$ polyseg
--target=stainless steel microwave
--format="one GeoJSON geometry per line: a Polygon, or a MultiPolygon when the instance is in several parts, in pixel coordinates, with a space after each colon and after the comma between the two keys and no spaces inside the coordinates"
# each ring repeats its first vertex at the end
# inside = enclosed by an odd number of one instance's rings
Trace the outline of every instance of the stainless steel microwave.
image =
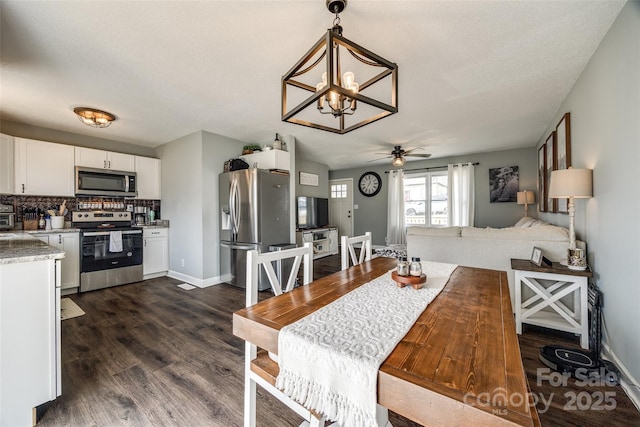
{"type": "Polygon", "coordinates": [[[118,171],[106,169],[100,169],[81,167],[75,167],[75,179],[76,185],[75,194],[81,196],[89,195],[113,197],[137,197],[136,177],[136,173],[132,172],[118,171]]]}

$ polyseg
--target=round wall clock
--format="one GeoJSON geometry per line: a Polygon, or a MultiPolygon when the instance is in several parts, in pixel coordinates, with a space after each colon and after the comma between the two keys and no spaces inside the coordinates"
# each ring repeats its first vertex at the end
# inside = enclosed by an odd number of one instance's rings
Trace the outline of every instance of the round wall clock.
{"type": "Polygon", "coordinates": [[[382,186],[382,182],[380,177],[377,173],[370,171],[366,172],[360,177],[358,186],[360,191],[363,195],[368,197],[372,197],[379,193],[382,186]]]}

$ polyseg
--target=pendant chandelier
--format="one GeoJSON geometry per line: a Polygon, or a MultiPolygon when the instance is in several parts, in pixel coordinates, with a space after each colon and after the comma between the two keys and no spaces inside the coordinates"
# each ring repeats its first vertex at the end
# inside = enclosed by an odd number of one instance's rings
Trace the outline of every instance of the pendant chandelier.
{"type": "Polygon", "coordinates": [[[339,14],[346,8],[347,0],[326,0],[327,9],[335,15],[333,26],[282,78],[282,120],[288,122],[340,134],[344,134],[397,112],[397,88],[398,66],[343,37],[339,14]],[[296,105],[289,110],[288,104],[296,105]]]}
{"type": "Polygon", "coordinates": [[[87,107],[76,107],[73,111],[77,116],[80,121],[86,125],[93,127],[100,128],[104,128],[109,126],[116,118],[113,114],[103,111],[87,107]]]}

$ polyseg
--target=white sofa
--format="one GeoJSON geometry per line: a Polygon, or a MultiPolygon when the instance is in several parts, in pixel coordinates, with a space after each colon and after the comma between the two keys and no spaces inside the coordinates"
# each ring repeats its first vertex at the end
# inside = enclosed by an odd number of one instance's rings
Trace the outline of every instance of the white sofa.
{"type": "MultiPolygon", "coordinates": [[[[407,255],[411,257],[418,256],[423,260],[452,263],[459,265],[507,271],[512,306],[515,298],[515,275],[510,266],[510,258],[530,259],[534,246],[542,249],[543,255],[552,261],[566,261],[569,239],[569,234],[567,229],[527,217],[523,217],[513,227],[501,228],[449,227],[425,227],[415,226],[407,228],[407,255]]],[[[577,247],[586,249],[584,242],[577,241],[577,247]]]]}

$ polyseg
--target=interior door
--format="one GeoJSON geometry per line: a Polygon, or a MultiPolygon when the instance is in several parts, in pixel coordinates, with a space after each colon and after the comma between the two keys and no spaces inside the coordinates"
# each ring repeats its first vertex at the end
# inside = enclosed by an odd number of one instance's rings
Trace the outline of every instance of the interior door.
{"type": "Polygon", "coordinates": [[[331,225],[338,227],[338,236],[353,236],[353,179],[347,179],[329,180],[330,193],[329,204],[329,221],[331,225]]]}

